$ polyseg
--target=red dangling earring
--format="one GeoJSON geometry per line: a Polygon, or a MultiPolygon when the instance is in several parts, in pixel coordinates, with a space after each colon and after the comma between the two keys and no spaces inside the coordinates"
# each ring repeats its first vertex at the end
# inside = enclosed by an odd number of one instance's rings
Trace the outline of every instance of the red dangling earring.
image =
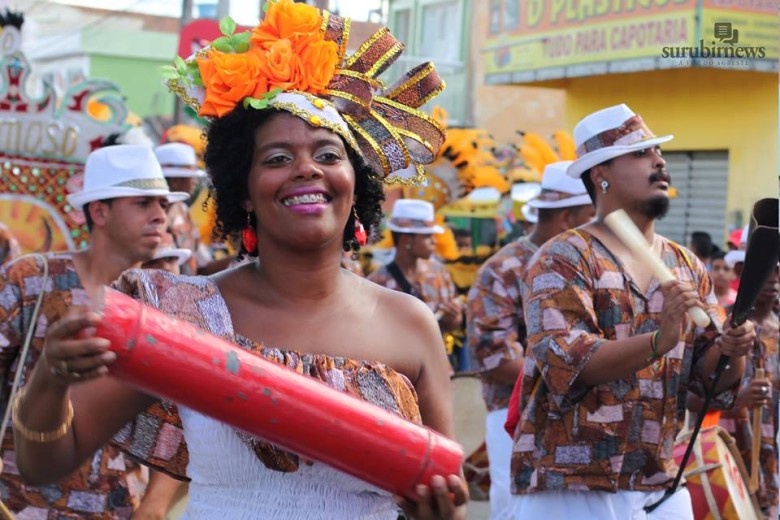
{"type": "Polygon", "coordinates": [[[247,223],[245,227],[242,232],[242,241],[244,248],[249,255],[254,256],[257,254],[257,236],[254,228],[251,223],[251,213],[247,211],[247,223]]]}
{"type": "Polygon", "coordinates": [[[356,211],[356,209],[353,205],[353,214],[355,219],[354,228],[355,228],[354,235],[360,247],[366,246],[368,239],[368,235],[361,221],[360,221],[356,211]]]}

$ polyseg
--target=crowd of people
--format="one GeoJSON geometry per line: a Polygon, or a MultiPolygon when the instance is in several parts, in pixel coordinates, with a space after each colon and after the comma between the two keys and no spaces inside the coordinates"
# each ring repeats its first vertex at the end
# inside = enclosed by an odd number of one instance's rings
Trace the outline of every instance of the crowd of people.
{"type": "Polygon", "coordinates": [[[499,249],[481,266],[467,296],[459,295],[447,269],[435,255],[434,238],[444,231],[429,201],[402,198],[383,216],[384,183],[398,182],[402,170],[417,175],[434,158],[444,130],[417,108],[443,88],[434,73],[416,71],[379,96],[373,59],[391,54],[397,42],[384,30],[347,60],[345,19],[290,0],[272,2],[245,50],[213,48],[194,57],[172,89],[208,120],[203,170],[195,150],[185,143],[107,146],[91,152],[85,165],[83,190],[69,195],[69,204],[83,211],[91,237],[85,250],[21,255],[11,230],[0,226],[0,381],[11,426],[3,438],[0,499],[17,518],[161,519],[186,492],[188,519],[335,518],[386,519],[468,518],[468,484],[463,474],[435,475],[411,497],[399,497],[317,461],[310,461],[189,408],[133,388],[108,374],[117,356],[94,330],[102,317],[90,309],[105,284],[265,358],[452,438],[455,434],[445,335],[463,328],[473,371],[481,378],[487,416],[485,426],[490,475],[490,518],[693,519],[692,496],[684,486],[665,498],[678,469],[673,452],[678,433],[703,412],[733,436],[749,471],[759,473],[759,514],[778,518],[778,295],[780,276],[776,267],[745,323],[732,327],[728,317],[736,296],[748,238],[740,229],[721,252],[706,233],[694,233],[687,248],[655,233],[655,223],[669,210],[671,178],[660,147],[673,137],[653,135],[643,118],[621,103],[583,117],[574,130],[578,159],[548,164],[538,193],[528,204],[536,221],[526,234],[499,249]],[[675,278],[662,284],[603,221],[613,211],[624,210],[675,278]],[[215,205],[215,239],[234,246],[235,256],[215,263],[190,216],[189,200],[198,189],[208,189],[215,205]],[[395,254],[366,274],[353,255],[384,227],[391,233],[395,254]],[[282,79],[278,60],[289,55],[297,60],[298,74],[282,79]],[[721,354],[731,359],[717,385],[710,379],[721,354]],[[711,324],[698,326],[686,314],[693,308],[705,310],[711,324]],[[407,120],[388,110],[361,111],[362,104],[387,102],[407,120]],[[754,434],[761,436],[758,468],[750,467],[754,434]],[[232,84],[235,60],[248,72],[232,84]],[[761,432],[751,431],[754,410],[761,414],[761,432]],[[707,393],[713,396],[716,411],[701,409],[707,393]]]}

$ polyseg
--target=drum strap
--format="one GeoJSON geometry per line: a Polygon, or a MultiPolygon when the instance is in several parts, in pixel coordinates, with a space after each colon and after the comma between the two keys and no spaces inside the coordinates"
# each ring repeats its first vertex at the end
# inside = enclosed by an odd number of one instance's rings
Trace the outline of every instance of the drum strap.
{"type": "Polygon", "coordinates": [[[387,272],[391,275],[398,285],[402,292],[416,297],[420,300],[420,296],[404,275],[397,264],[393,261],[386,265],[387,272]]]}

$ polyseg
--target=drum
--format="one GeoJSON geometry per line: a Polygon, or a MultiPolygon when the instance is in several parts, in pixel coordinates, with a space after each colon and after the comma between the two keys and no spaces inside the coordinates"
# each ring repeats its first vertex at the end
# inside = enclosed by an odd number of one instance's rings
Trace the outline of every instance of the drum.
{"type": "Polygon", "coordinates": [[[456,440],[463,446],[464,452],[467,456],[463,464],[464,474],[469,486],[470,501],[484,501],[488,500],[490,481],[487,452],[485,442],[485,426],[487,413],[484,400],[481,392],[481,381],[477,374],[466,372],[453,374],[451,381],[455,435],[456,440]]]}
{"type": "MultiPolygon", "coordinates": [[[[699,520],[757,520],[762,518],[756,499],[748,493],[748,475],[734,440],[724,429],[718,426],[712,426],[701,430],[684,473],[693,506],[694,519],[699,520]]],[[[688,444],[690,432],[679,438],[673,452],[676,462],[680,463],[688,444]]]]}

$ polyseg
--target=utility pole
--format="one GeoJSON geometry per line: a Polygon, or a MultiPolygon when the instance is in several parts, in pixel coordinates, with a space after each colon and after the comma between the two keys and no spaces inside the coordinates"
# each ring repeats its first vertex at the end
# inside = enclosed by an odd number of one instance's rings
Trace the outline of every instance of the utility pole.
{"type": "Polygon", "coordinates": [[[216,15],[217,20],[220,20],[226,16],[228,16],[230,12],[230,0],[218,0],[217,7],[217,17],[216,15]]]}
{"type": "MultiPolygon", "coordinates": [[[[182,0],[182,11],[179,28],[180,28],[180,36],[184,27],[192,21],[193,4],[193,0],[182,0]]],[[[175,126],[183,121],[184,115],[184,106],[182,101],[178,96],[174,96],[175,102],[173,122],[175,126]]],[[[183,58],[187,58],[185,55],[183,58]]]]}

